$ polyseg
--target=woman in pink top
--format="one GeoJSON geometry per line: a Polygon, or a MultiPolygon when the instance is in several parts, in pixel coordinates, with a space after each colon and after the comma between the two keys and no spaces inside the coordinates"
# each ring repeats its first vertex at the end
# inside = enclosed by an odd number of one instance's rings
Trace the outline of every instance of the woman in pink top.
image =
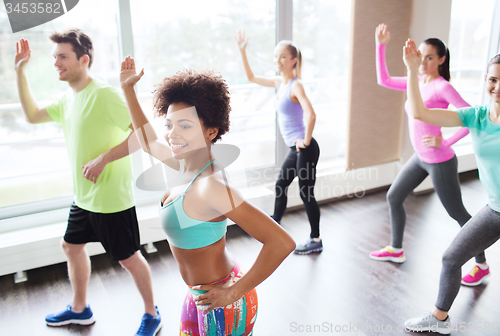
{"type": "MultiPolygon", "coordinates": [[[[466,127],[462,128],[448,139],[443,139],[440,127],[427,124],[408,115],[410,137],[415,153],[404,166],[389,189],[387,196],[390,209],[390,216],[392,236],[390,245],[380,250],[369,253],[371,259],[401,263],[405,261],[402,243],[406,218],[406,214],[403,202],[407,197],[426,177],[430,175],[436,191],[443,205],[450,216],[463,226],[471,217],[463,205],[461,195],[457,171],[457,159],[451,145],[470,133],[466,127]]],[[[422,54],[422,64],[419,69],[420,73],[419,84],[422,98],[427,108],[447,108],[450,104],[458,108],[469,106],[461,97],[449,82],[450,77],[449,66],[449,51],[441,40],[434,38],[429,38],[420,45],[420,50],[422,54]]],[[[377,79],[378,84],[390,89],[406,91],[407,87],[407,77],[391,77],[388,72],[385,59],[386,44],[390,41],[390,33],[385,24],[380,24],[376,29],[376,57],[377,79]]],[[[477,285],[482,281],[471,273],[463,278],[463,283],[469,285],[477,285]]],[[[484,252],[476,256],[476,263],[486,265],[484,252]]]]}

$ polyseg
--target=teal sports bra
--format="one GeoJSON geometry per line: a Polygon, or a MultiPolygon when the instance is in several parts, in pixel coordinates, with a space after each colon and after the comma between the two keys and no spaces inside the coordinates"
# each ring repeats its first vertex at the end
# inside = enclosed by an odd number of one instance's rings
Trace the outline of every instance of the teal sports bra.
{"type": "Polygon", "coordinates": [[[185,249],[196,249],[208,246],[220,240],[226,234],[227,228],[227,218],[219,222],[213,222],[197,220],[189,217],[184,211],[183,206],[183,202],[185,194],[196,179],[206,168],[215,161],[212,161],[200,170],[191,181],[183,193],[178,196],[171,202],[162,206],[162,202],[160,199],[160,204],[159,215],[161,224],[167,235],[168,240],[170,244],[178,248],[185,249]]]}

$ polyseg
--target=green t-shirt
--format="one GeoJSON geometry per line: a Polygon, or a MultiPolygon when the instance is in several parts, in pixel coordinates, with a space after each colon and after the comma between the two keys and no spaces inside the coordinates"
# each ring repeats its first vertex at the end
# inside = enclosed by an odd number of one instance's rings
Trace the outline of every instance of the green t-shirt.
{"type": "Polygon", "coordinates": [[[486,106],[478,106],[461,108],[457,110],[458,115],[465,126],[468,127],[472,138],[473,149],[476,156],[480,179],[488,195],[489,200],[488,205],[495,211],[500,212],[500,125],[492,122],[489,117],[490,105],[486,106]]]}
{"type": "Polygon", "coordinates": [[[129,133],[128,129],[131,123],[126,104],[120,92],[116,89],[101,81],[95,79],[81,91],[76,94],[70,89],[60,100],[45,108],[48,113],[63,129],[72,173],[73,189],[75,196],[75,204],[82,209],[98,213],[112,213],[122,211],[134,206],[133,181],[131,164],[129,155],[123,158],[107,164],[98,179],[96,184],[84,178],[82,172],[85,164],[124,141],[129,133]]]}

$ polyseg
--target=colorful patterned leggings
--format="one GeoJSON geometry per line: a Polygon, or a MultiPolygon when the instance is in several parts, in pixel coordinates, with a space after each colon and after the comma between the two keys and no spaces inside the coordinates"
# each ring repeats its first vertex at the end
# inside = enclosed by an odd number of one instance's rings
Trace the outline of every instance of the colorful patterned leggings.
{"type": "MultiPolygon", "coordinates": [[[[193,290],[190,288],[184,301],[181,314],[181,319],[180,336],[251,336],[256,318],[258,306],[257,294],[255,288],[233,303],[224,307],[220,307],[208,312],[203,311],[196,306],[193,297],[206,292],[201,290],[193,290]]],[[[222,283],[228,281],[236,282],[243,276],[243,272],[238,264],[226,278],[211,284],[222,283]]]]}

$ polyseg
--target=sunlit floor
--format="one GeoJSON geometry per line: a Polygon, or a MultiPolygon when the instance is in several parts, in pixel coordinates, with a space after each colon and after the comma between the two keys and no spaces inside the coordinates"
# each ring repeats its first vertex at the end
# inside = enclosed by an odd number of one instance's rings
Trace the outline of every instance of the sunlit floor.
{"type": "MultiPolygon", "coordinates": [[[[305,256],[291,255],[271,277],[258,287],[259,309],[254,335],[401,335],[404,320],[419,315],[432,308],[437,295],[441,257],[460,227],[448,216],[435,193],[409,197],[406,203],[408,218],[404,243],[407,261],[401,265],[374,261],[368,258],[368,252],[388,245],[390,232],[384,190],[361,198],[347,199],[322,205],[321,229],[325,250],[320,254],[305,256]]],[[[71,288],[67,280],[65,263],[29,271],[29,282],[14,285],[12,275],[0,277],[0,335],[132,335],[138,328],[143,309],[141,300],[130,277],[118,264],[101,255],[92,258],[93,270],[89,288],[88,300],[98,321],[90,327],[72,326],[51,328],[44,325],[44,315],[64,308],[71,300],[71,288]]],[[[485,252],[493,272],[489,283],[475,288],[462,288],[450,312],[453,325],[468,327],[466,332],[453,331],[451,335],[488,335],[500,333],[500,307],[497,302],[500,294],[500,242],[485,252]]],[[[165,325],[159,335],[178,335],[180,309],[186,290],[166,242],[156,243],[159,252],[145,256],[152,268],[156,301],[165,325]]],[[[228,249],[248,270],[259,251],[260,244],[236,227],[230,227],[228,233],[228,249]]],[[[461,175],[463,201],[471,215],[476,213],[488,202],[476,172],[461,175]]],[[[300,210],[287,213],[282,222],[284,227],[299,243],[307,237],[309,230],[305,212],[300,210]]],[[[462,272],[469,271],[472,264],[468,263],[462,272]]]]}

